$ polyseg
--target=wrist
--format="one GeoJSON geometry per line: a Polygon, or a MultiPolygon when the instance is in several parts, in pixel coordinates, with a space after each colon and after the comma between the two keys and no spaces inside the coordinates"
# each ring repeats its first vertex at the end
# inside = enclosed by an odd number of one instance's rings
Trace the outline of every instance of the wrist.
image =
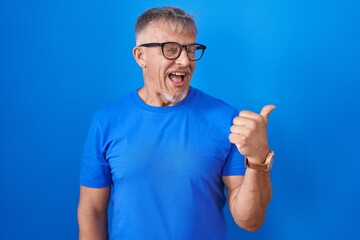
{"type": "Polygon", "coordinates": [[[261,151],[257,151],[259,152],[255,155],[253,156],[245,156],[250,163],[257,164],[261,164],[265,163],[267,157],[270,151],[269,147],[268,147],[261,151]]]}
{"type": "Polygon", "coordinates": [[[266,172],[270,170],[273,164],[274,153],[273,151],[269,151],[267,155],[264,160],[260,163],[256,163],[252,162],[246,157],[245,158],[245,166],[248,168],[253,169],[259,171],[264,171],[266,172]]]}

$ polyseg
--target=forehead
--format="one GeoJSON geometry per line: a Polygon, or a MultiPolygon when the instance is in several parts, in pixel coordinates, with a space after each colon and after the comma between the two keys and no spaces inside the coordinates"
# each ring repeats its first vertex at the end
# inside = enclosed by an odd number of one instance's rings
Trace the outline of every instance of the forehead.
{"type": "Polygon", "coordinates": [[[159,21],[151,23],[137,35],[137,41],[139,44],[151,41],[153,42],[172,41],[195,41],[196,35],[192,27],[184,27],[178,23],[167,22],[163,21],[159,21]]]}

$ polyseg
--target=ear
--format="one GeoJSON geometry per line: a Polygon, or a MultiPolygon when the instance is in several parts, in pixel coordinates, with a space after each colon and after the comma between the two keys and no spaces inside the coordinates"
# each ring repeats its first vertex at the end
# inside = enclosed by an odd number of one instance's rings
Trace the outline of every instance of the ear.
{"type": "Polygon", "coordinates": [[[136,45],[133,49],[133,55],[135,60],[141,68],[145,68],[146,66],[145,53],[141,47],[137,46],[136,45]]]}

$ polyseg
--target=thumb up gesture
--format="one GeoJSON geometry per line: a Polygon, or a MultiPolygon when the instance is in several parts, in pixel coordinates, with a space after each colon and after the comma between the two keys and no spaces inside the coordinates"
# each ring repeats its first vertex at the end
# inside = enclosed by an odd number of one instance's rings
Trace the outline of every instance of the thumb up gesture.
{"type": "Polygon", "coordinates": [[[265,159],[270,150],[267,137],[267,125],[270,114],[275,108],[273,104],[264,106],[259,114],[249,111],[241,111],[238,116],[233,119],[233,124],[230,129],[230,133],[229,138],[230,142],[236,145],[240,153],[249,159],[250,162],[261,164],[265,159]]]}

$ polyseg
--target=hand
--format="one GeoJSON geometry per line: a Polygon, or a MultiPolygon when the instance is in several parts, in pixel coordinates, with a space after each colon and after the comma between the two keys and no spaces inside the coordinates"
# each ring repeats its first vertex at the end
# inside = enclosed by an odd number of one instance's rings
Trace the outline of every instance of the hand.
{"type": "Polygon", "coordinates": [[[267,136],[267,124],[270,113],[275,109],[275,105],[265,105],[259,114],[249,111],[241,111],[238,116],[233,119],[233,124],[230,129],[230,133],[229,138],[230,142],[236,145],[240,153],[246,157],[247,157],[250,162],[257,163],[263,163],[266,157],[269,152],[269,146],[267,136]]]}

